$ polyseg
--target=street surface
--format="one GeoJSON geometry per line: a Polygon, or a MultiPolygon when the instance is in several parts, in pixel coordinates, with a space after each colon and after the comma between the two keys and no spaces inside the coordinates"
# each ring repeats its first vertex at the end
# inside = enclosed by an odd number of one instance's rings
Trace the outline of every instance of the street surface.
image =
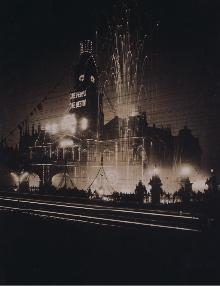
{"type": "Polygon", "coordinates": [[[219,244],[220,234],[216,228],[207,232],[203,231],[207,222],[207,218],[202,210],[203,216],[196,211],[192,216],[193,205],[187,208],[180,205],[161,205],[145,204],[141,205],[133,204],[128,205],[107,201],[82,199],[78,198],[35,194],[24,194],[0,192],[0,281],[4,280],[5,284],[14,285],[20,284],[25,285],[132,285],[191,285],[206,284],[218,285],[220,280],[220,249],[219,244]]]}

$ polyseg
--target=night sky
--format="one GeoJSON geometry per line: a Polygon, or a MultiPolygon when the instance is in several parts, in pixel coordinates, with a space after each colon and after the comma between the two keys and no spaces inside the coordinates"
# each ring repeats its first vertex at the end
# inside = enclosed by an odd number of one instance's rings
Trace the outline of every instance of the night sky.
{"type": "MultiPolygon", "coordinates": [[[[79,55],[79,44],[82,39],[94,39],[96,28],[100,37],[104,37],[107,27],[107,18],[111,19],[116,12],[120,15],[121,8],[124,2],[132,12],[139,10],[139,16],[143,34],[153,30],[152,43],[153,54],[158,53],[158,71],[156,76],[155,55],[152,60],[153,64],[151,81],[155,82],[157,76],[157,106],[152,108],[151,96],[153,96],[155,86],[152,82],[152,88],[148,95],[149,100],[146,106],[147,116],[151,126],[154,122],[158,127],[170,124],[173,135],[177,135],[179,130],[186,125],[199,140],[204,154],[202,160],[204,166],[213,167],[220,169],[220,131],[219,127],[220,123],[220,57],[219,53],[220,41],[220,1],[207,1],[203,0],[193,1],[169,1],[165,0],[157,1],[110,1],[38,0],[34,1],[26,0],[0,0],[0,78],[1,82],[0,99],[0,134],[7,138],[8,146],[18,144],[18,131],[17,126],[28,120],[30,129],[34,121],[35,129],[39,123],[43,124],[59,120],[68,112],[69,92],[73,91],[74,83],[73,65],[77,62],[79,55]],[[158,39],[155,31],[156,23],[158,23],[158,39]]],[[[114,116],[105,103],[104,108],[106,121],[114,116]]]]}

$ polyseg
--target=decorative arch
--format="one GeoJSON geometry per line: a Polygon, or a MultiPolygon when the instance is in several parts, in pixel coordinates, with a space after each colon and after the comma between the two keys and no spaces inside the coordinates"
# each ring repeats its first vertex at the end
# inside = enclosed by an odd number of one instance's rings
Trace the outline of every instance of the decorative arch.
{"type": "MultiPolygon", "coordinates": [[[[56,188],[60,188],[64,186],[64,173],[59,173],[55,175],[52,178],[52,185],[56,187],[56,188]]],[[[71,178],[67,173],[66,176],[66,184],[67,188],[73,188],[73,178],[71,178]]]]}
{"type": "Polygon", "coordinates": [[[34,192],[39,189],[40,183],[40,177],[35,173],[31,173],[33,174],[30,174],[28,178],[29,182],[29,190],[32,192],[34,192]]]}

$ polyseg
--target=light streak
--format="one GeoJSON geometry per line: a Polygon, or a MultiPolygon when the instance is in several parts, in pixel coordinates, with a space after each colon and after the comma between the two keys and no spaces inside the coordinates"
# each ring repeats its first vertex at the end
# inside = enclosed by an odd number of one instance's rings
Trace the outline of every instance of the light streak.
{"type": "MultiPolygon", "coordinates": [[[[2,206],[1,208],[18,210],[23,211],[27,211],[43,213],[60,215],[64,216],[77,217],[89,219],[107,221],[121,223],[125,224],[136,225],[146,226],[162,228],[169,229],[181,230],[186,231],[201,232],[200,230],[196,229],[187,228],[174,226],[160,225],[149,223],[138,222],[123,220],[114,219],[101,217],[93,217],[84,215],[74,214],[68,214],[59,212],[40,210],[27,209],[23,209],[16,207],[15,208],[11,207],[6,207],[2,206]]],[[[75,221],[79,221],[81,220],[75,219],[73,220],[75,221]]],[[[90,224],[90,221],[86,221],[89,222],[90,224]]],[[[55,218],[57,218],[56,215],[55,218]]],[[[85,221],[86,220],[82,221],[85,222],[85,221]]]]}
{"type": "MultiPolygon", "coordinates": [[[[20,199],[20,202],[26,203],[43,205],[52,206],[63,207],[75,209],[96,210],[94,211],[104,211],[121,212],[126,213],[139,214],[157,216],[161,216],[177,218],[183,218],[197,220],[200,218],[196,217],[180,215],[175,215],[162,213],[148,212],[139,211],[120,209],[116,209],[105,207],[98,207],[86,206],[88,207],[81,206],[77,206],[73,204],[69,203],[70,205],[65,204],[53,203],[48,203],[37,201],[32,201],[24,200],[20,199]]],[[[10,200],[12,199],[6,198],[4,198],[0,197],[1,200],[10,200]]],[[[14,199],[11,200],[13,201],[17,201],[14,199]]]]}

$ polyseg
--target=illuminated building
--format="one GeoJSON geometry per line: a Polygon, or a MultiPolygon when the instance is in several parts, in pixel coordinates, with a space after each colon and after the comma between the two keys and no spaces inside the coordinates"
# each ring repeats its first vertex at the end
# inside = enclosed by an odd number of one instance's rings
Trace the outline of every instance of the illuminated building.
{"type": "MultiPolygon", "coordinates": [[[[58,187],[63,175],[67,176],[68,187],[75,186],[79,189],[85,189],[89,187],[93,190],[104,189],[106,194],[116,191],[129,193],[134,191],[137,183],[141,180],[146,186],[150,181],[155,164],[158,169],[174,170],[178,164],[186,163],[200,165],[202,152],[198,140],[191,134],[191,130],[186,127],[180,131],[178,136],[172,136],[170,127],[164,128],[158,128],[154,125],[149,127],[146,112],[138,112],[124,118],[117,116],[104,125],[103,96],[98,89],[99,76],[97,67],[92,54],[92,44],[89,40],[80,46],[80,55],[79,62],[75,69],[75,82],[74,91],[70,93],[70,103],[69,114],[64,116],[61,122],[46,126],[44,131],[40,127],[35,135],[33,129],[30,143],[34,138],[34,143],[29,145],[29,154],[32,166],[32,171],[38,175],[42,184],[53,184],[58,187]],[[103,159],[103,172],[98,172],[103,159]]],[[[23,139],[26,135],[21,132],[20,149],[24,153],[23,139]]],[[[168,174],[163,175],[168,179],[168,174]]]]}

